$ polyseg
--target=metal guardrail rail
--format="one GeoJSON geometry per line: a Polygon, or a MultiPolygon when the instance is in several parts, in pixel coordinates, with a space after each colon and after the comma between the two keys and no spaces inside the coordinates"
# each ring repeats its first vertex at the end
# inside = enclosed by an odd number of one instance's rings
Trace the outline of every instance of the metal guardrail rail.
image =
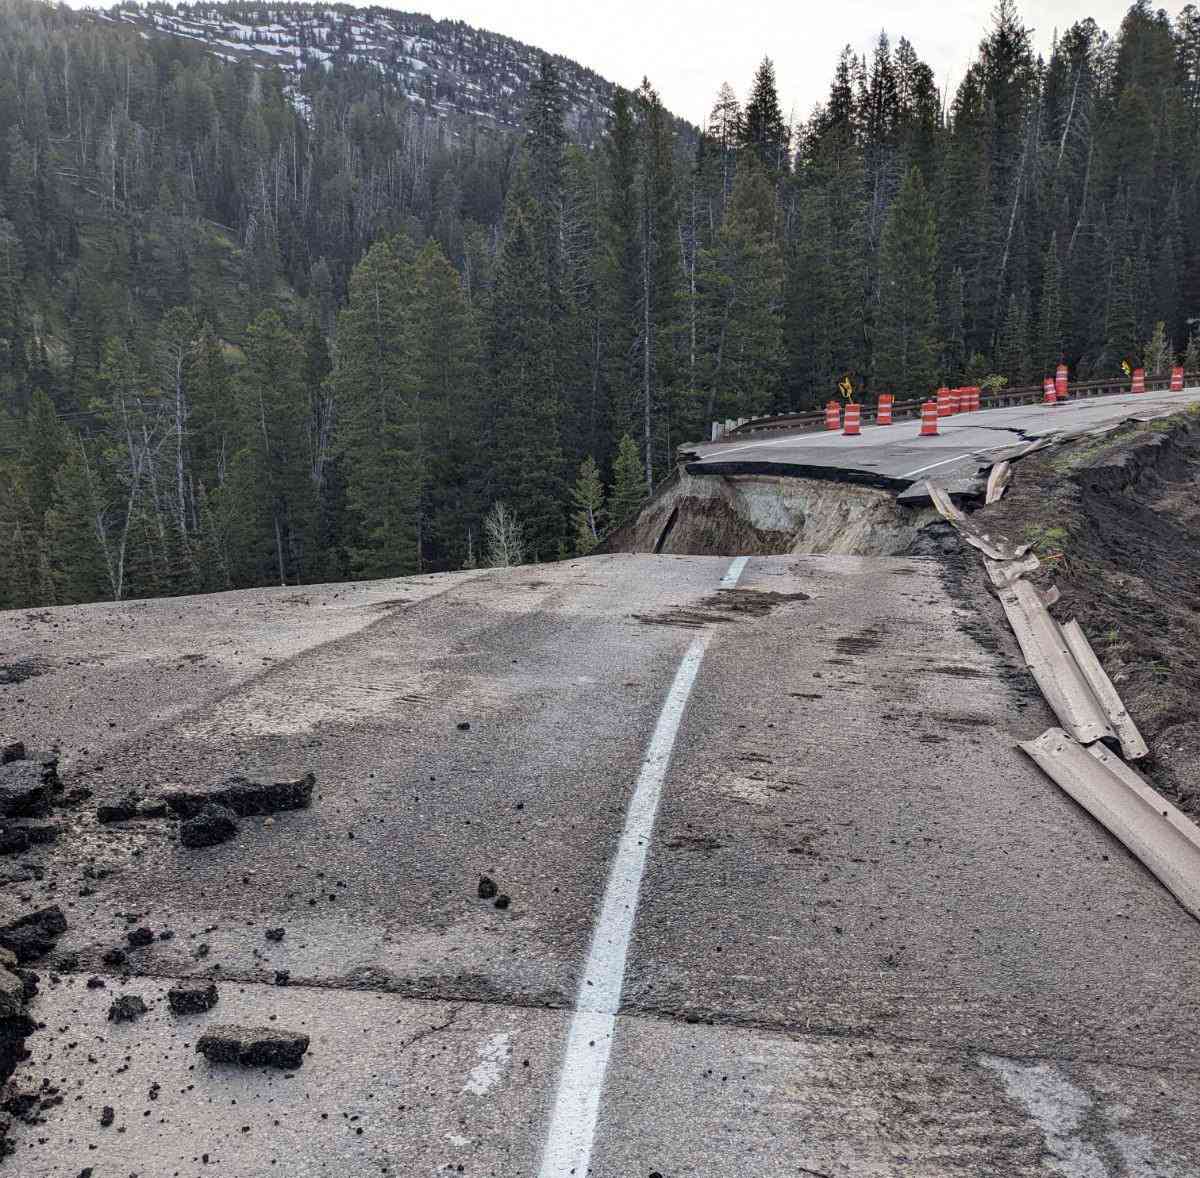
{"type": "MultiPolygon", "coordinates": [[[[730,440],[761,432],[786,431],[825,430],[825,409],[821,408],[793,413],[783,413],[746,420],[724,432],[718,441],[730,440]]],[[[997,393],[981,396],[980,409],[1001,408],[1040,402],[1044,395],[1044,386],[1038,385],[1003,390],[997,393]]],[[[1065,401],[1131,393],[1129,378],[1077,382],[1070,385],[1065,401]]],[[[893,420],[908,417],[919,417],[923,402],[932,398],[893,402],[893,420]]],[[[1169,390],[1170,377],[1157,378],[1147,376],[1145,383],[1147,392],[1169,390]]],[[[865,402],[861,404],[863,424],[876,421],[877,403],[865,402]]],[[[1185,387],[1200,384],[1200,372],[1185,373],[1185,387]]]]}

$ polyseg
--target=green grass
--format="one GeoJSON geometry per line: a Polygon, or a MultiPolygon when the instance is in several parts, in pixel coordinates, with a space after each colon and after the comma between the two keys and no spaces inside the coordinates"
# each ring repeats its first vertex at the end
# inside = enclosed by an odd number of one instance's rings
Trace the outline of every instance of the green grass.
{"type": "Polygon", "coordinates": [[[1070,538],[1070,533],[1065,527],[1054,525],[1028,525],[1025,530],[1025,538],[1039,556],[1048,556],[1054,554],[1060,554],[1063,548],[1070,538]]]}

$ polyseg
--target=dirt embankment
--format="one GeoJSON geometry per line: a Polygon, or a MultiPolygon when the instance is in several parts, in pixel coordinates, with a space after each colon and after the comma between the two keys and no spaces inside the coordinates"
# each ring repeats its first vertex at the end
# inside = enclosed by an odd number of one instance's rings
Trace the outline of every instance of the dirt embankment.
{"type": "Polygon", "coordinates": [[[1033,580],[1058,586],[1063,596],[1053,611],[1062,622],[1076,616],[1150,746],[1152,760],[1145,764],[1157,787],[1181,809],[1200,819],[1200,528],[1200,417],[1188,412],[1029,456],[1014,466],[1014,482],[1001,502],[983,510],[989,529],[1032,545],[1043,565],[1033,580]]]}
{"type": "Polygon", "coordinates": [[[649,552],[679,555],[769,555],[794,554],[893,555],[908,551],[921,530],[938,516],[933,512],[899,506],[892,492],[832,481],[756,475],[724,476],[693,476],[681,470],[643,507],[637,518],[614,532],[606,541],[602,552],[649,552]]]}

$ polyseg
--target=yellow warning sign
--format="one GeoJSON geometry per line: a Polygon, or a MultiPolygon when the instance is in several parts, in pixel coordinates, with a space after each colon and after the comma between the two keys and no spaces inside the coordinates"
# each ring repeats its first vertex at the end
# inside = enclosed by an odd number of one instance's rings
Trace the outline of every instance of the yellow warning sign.
{"type": "Polygon", "coordinates": [[[838,385],[838,389],[842,396],[848,401],[852,400],[854,390],[853,385],[847,374],[838,385]]]}

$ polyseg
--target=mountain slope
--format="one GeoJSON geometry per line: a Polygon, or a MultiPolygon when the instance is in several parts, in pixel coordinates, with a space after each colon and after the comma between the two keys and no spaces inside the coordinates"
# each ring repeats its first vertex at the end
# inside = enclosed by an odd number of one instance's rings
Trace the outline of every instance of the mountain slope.
{"type": "MultiPolygon", "coordinates": [[[[307,111],[312,84],[305,79],[312,71],[331,71],[357,65],[375,70],[419,108],[453,124],[465,119],[501,130],[519,129],[530,83],[537,75],[544,52],[510,38],[453,21],[383,8],[360,9],[342,5],[253,5],[229,4],[126,6],[92,14],[97,21],[134,26],[143,38],[178,37],[207,46],[222,61],[247,62],[259,69],[279,68],[289,76],[288,93],[301,111],[307,111]]],[[[610,113],[613,84],[571,60],[551,55],[563,84],[570,136],[589,145],[601,135],[610,113]]]]}

